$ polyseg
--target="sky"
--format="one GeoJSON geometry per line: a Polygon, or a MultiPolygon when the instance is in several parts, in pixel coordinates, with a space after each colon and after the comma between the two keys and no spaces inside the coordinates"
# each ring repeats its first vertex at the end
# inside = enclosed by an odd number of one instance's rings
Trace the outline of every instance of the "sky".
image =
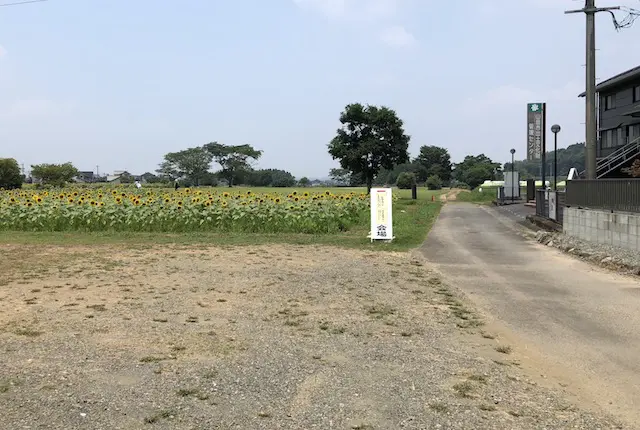
{"type": "MultiPolygon", "coordinates": [[[[582,8],[583,2],[571,0],[199,0],[50,0],[40,3],[0,8],[0,157],[11,157],[26,165],[72,161],[78,169],[106,173],[121,169],[137,174],[155,170],[165,154],[214,141],[228,145],[249,144],[265,152],[256,167],[286,169],[298,177],[325,178],[331,168],[339,166],[327,153],[327,145],[339,126],[339,114],[349,102],[388,106],[397,112],[411,138],[410,153],[415,156],[423,144],[448,148],[454,162],[482,153],[499,162],[509,161],[511,147],[524,159],[526,152],[526,102],[547,102],[548,124],[561,124],[560,148],[584,140],[584,100],[576,96],[584,90],[584,14],[565,15],[563,10],[582,8]]],[[[609,15],[602,13],[597,16],[597,77],[602,80],[640,64],[640,50],[634,49],[640,37],[640,20],[631,28],[616,32],[609,15]]],[[[640,0],[621,0],[618,4],[640,9],[640,0]]],[[[609,6],[615,3],[599,0],[598,6],[609,6]]]]}

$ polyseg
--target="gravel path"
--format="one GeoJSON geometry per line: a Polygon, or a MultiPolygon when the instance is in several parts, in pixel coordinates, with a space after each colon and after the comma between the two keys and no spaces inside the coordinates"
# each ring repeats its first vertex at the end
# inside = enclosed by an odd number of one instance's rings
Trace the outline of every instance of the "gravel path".
{"type": "Polygon", "coordinates": [[[640,253],[627,249],[615,247],[608,245],[589,242],[580,240],[562,233],[553,232],[539,231],[535,237],[538,242],[548,246],[554,247],[582,259],[596,264],[625,274],[640,275],[640,253]]]}
{"type": "Polygon", "coordinates": [[[523,375],[511,347],[483,330],[482,322],[472,308],[413,255],[375,253],[319,247],[274,246],[248,248],[175,248],[134,250],[104,247],[84,248],[0,247],[0,413],[2,428],[13,429],[516,429],[618,429],[620,424],[600,413],[581,411],[556,391],[543,388],[523,375]],[[489,352],[473,349],[480,341],[493,346],[489,352]]]}

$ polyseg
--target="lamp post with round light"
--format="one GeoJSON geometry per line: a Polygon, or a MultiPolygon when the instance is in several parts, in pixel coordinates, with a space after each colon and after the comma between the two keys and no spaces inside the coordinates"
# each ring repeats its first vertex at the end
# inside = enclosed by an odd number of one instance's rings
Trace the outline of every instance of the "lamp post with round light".
{"type": "Polygon", "coordinates": [[[515,185],[514,164],[514,155],[516,151],[513,147],[510,151],[511,155],[511,172],[512,192],[512,198],[511,196],[512,203],[514,202],[515,194],[515,185]]]}
{"type": "Polygon", "coordinates": [[[561,129],[560,125],[556,124],[554,124],[551,128],[552,133],[553,131],[554,137],[554,191],[557,191],[557,138],[558,134],[561,130],[561,129]]]}

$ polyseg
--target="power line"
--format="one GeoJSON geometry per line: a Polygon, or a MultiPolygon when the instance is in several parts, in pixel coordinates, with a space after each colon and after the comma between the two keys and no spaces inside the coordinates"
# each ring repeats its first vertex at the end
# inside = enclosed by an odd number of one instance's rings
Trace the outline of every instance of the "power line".
{"type": "Polygon", "coordinates": [[[10,3],[6,3],[0,4],[0,7],[14,6],[26,4],[35,3],[39,3],[49,1],[47,0],[24,0],[22,1],[10,3]]]}

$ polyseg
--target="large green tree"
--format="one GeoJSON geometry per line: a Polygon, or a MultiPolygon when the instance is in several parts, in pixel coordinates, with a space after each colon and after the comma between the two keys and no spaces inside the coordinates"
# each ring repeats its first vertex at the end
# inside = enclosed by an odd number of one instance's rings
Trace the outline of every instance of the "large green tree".
{"type": "Polygon", "coordinates": [[[21,188],[23,180],[20,168],[16,160],[12,158],[0,158],[0,188],[8,189],[21,188]]]}
{"type": "Polygon", "coordinates": [[[337,134],[328,145],[329,153],[333,158],[339,160],[341,167],[348,170],[354,175],[362,175],[369,192],[375,177],[381,169],[391,170],[395,165],[408,162],[409,158],[408,153],[409,136],[405,134],[402,121],[392,109],[383,106],[379,107],[370,105],[364,106],[360,103],[348,104],[340,116],[342,127],[337,130],[337,134]]]}
{"type": "Polygon", "coordinates": [[[420,148],[420,152],[415,161],[424,167],[427,172],[427,177],[437,175],[443,182],[447,183],[451,180],[452,172],[452,166],[450,154],[447,149],[436,146],[429,146],[425,145],[420,148]]]}
{"type": "Polygon", "coordinates": [[[183,179],[194,185],[199,185],[208,172],[213,159],[213,155],[209,151],[202,147],[193,147],[181,151],[169,153],[165,155],[163,163],[161,163],[158,172],[161,177],[172,180],[183,179]]]}
{"type": "Polygon", "coordinates": [[[485,180],[497,180],[502,174],[501,164],[494,162],[484,154],[481,154],[476,156],[469,155],[460,163],[456,164],[453,173],[453,177],[458,181],[466,184],[472,188],[475,188],[482,184],[485,180]]]}
{"type": "Polygon", "coordinates": [[[61,164],[47,164],[31,165],[32,170],[31,174],[33,178],[39,179],[42,183],[46,185],[63,186],[67,183],[72,181],[78,174],[78,170],[74,167],[72,163],[69,162],[61,164]]]}
{"type": "Polygon", "coordinates": [[[263,152],[254,148],[250,145],[225,145],[214,142],[204,145],[204,149],[208,151],[216,162],[221,166],[220,176],[227,180],[229,187],[233,186],[237,173],[241,171],[246,171],[251,169],[251,162],[259,159],[263,152]]]}

